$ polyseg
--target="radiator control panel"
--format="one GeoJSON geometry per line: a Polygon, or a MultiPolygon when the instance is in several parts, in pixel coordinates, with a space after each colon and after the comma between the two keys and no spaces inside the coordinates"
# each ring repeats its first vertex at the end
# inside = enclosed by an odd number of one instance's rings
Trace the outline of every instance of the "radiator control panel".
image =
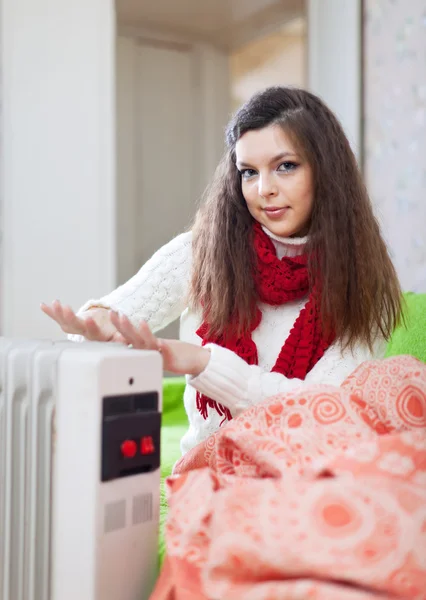
{"type": "Polygon", "coordinates": [[[103,397],[101,481],[108,481],[119,478],[157,470],[160,465],[161,414],[158,409],[158,392],[145,392],[115,396],[103,397]]]}

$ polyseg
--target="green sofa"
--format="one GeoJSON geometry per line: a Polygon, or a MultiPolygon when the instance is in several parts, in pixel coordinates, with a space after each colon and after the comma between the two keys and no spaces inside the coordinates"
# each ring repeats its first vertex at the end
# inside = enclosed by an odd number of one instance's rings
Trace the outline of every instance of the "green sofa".
{"type": "MultiPolygon", "coordinates": [[[[164,480],[171,472],[173,465],[180,456],[180,441],[187,427],[187,419],[182,400],[185,383],[185,378],[164,378],[163,393],[163,413],[161,447],[161,475],[162,479],[161,496],[160,531],[160,543],[159,547],[160,563],[163,559],[165,550],[163,530],[165,518],[167,513],[167,504],[164,492],[164,480]]],[[[409,354],[414,356],[426,363],[426,294],[406,293],[405,297],[406,305],[406,327],[401,326],[396,329],[387,347],[386,357],[403,354],[409,354]]]]}

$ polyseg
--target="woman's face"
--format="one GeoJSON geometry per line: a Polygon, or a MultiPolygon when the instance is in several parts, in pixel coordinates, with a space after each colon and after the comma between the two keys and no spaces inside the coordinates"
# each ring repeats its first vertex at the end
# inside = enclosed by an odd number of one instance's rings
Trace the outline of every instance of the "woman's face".
{"type": "Polygon", "coordinates": [[[280,237],[305,236],[308,232],[313,203],[313,180],[311,167],[297,152],[290,138],[279,125],[272,125],[261,129],[248,131],[240,137],[236,145],[236,165],[241,174],[242,191],[250,213],[256,221],[265,226],[272,233],[280,237]]]}

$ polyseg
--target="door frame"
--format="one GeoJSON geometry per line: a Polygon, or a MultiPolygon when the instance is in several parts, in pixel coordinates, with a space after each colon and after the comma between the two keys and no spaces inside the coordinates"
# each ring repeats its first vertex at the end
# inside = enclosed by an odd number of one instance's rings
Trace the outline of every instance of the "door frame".
{"type": "Polygon", "coordinates": [[[311,91],[319,95],[338,116],[360,165],[362,167],[363,150],[362,145],[362,73],[363,69],[362,52],[362,0],[307,0],[306,7],[308,26],[308,86],[311,91]]]}

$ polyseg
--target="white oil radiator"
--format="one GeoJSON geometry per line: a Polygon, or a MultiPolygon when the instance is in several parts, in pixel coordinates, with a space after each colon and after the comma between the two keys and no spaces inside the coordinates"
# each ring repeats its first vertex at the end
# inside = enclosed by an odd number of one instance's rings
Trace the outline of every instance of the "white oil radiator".
{"type": "Polygon", "coordinates": [[[157,575],[158,534],[160,479],[160,437],[162,394],[162,360],[159,353],[129,349],[117,344],[28,341],[0,339],[0,600],[146,600],[152,591],[157,575]]]}

